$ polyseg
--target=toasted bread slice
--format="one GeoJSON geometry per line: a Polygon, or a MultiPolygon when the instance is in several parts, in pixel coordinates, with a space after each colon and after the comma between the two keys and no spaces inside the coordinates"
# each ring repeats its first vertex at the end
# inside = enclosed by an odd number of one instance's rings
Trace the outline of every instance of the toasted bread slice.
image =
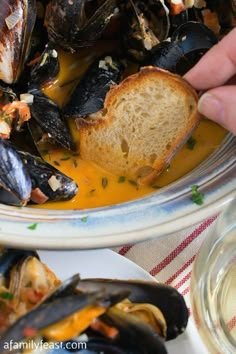
{"type": "Polygon", "coordinates": [[[154,67],[144,67],[137,73],[128,77],[120,84],[111,88],[105,97],[104,109],[85,120],[80,118],[77,122],[80,130],[80,153],[82,158],[94,161],[103,168],[119,176],[125,176],[140,183],[150,184],[165,168],[179,148],[185,143],[199,122],[199,115],[197,111],[198,96],[188,83],[178,76],[154,67]]]}

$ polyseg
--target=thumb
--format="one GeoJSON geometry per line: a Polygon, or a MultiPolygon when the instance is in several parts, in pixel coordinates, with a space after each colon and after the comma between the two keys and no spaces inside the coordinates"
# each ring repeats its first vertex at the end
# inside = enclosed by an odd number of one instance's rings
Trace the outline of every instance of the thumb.
{"type": "Polygon", "coordinates": [[[210,119],[221,125],[231,132],[236,135],[236,86],[221,86],[223,87],[218,87],[210,90],[203,94],[200,99],[198,103],[198,109],[201,114],[210,119]]]}

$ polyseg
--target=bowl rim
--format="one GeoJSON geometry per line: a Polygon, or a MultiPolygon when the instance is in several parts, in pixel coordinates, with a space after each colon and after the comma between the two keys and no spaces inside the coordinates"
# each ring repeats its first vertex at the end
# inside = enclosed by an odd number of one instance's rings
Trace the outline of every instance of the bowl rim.
{"type": "Polygon", "coordinates": [[[235,180],[236,176],[236,137],[229,133],[222,142],[219,148],[197,167],[180,179],[143,198],[111,206],[80,210],[61,210],[20,208],[4,205],[0,205],[0,239],[2,245],[21,248],[54,249],[87,249],[111,247],[134,243],[168,235],[199,223],[219,213],[233,198],[236,192],[235,180]],[[191,185],[198,185],[200,190],[205,196],[204,204],[200,206],[193,203],[191,199],[191,185]]]}

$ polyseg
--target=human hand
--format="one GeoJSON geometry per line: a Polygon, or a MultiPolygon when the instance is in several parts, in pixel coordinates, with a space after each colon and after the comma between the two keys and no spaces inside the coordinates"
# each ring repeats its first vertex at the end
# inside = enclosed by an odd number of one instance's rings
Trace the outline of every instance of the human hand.
{"type": "Polygon", "coordinates": [[[199,112],[208,118],[220,124],[232,132],[236,135],[236,27],[216,45],[209,50],[201,59],[184,77],[195,89],[205,91],[199,100],[198,107],[199,112]]]}

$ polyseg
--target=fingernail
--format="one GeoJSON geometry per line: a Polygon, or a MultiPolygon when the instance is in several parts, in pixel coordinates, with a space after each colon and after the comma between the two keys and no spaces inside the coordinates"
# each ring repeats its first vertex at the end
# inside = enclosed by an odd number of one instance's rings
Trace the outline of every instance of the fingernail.
{"type": "Polygon", "coordinates": [[[221,124],[224,123],[224,105],[216,96],[206,93],[201,96],[201,97],[198,103],[198,111],[203,115],[208,118],[213,120],[221,124]]]}

